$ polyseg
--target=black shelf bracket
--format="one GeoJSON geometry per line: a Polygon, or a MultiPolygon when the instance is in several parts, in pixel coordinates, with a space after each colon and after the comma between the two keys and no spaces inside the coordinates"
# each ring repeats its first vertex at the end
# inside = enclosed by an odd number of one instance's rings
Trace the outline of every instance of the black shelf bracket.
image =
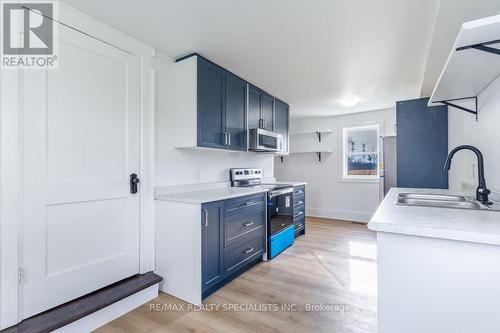
{"type": "Polygon", "coordinates": [[[441,103],[458,109],[475,115],[476,119],[477,122],[478,118],[478,100],[477,96],[472,96],[474,97],[469,97],[459,98],[448,100],[439,101],[435,101],[435,103],[441,103]],[[463,100],[472,100],[470,99],[474,100],[475,104],[475,108],[473,109],[472,109],[458,105],[452,102],[463,100]]]}
{"type": "Polygon", "coordinates": [[[322,138],[322,133],[318,131],[316,131],[316,134],[318,137],[319,142],[321,142],[322,138]]]}
{"type": "Polygon", "coordinates": [[[321,162],[322,158],[322,153],[320,152],[316,152],[316,153],[318,157],[318,161],[321,162]]]}
{"type": "Polygon", "coordinates": [[[495,48],[488,46],[488,45],[500,43],[500,39],[496,39],[498,40],[494,40],[486,42],[470,45],[457,48],[456,51],[461,51],[469,49],[474,49],[485,52],[497,55],[500,55],[500,49],[495,48]]]}
{"type": "Polygon", "coordinates": [[[279,158],[282,164],[284,161],[284,156],[282,155],[280,155],[279,158]]]}

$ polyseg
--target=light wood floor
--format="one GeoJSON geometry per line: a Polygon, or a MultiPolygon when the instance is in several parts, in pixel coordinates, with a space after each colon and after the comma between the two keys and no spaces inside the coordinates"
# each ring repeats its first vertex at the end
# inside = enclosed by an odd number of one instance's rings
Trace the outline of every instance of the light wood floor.
{"type": "Polygon", "coordinates": [[[376,241],[375,234],[367,229],[365,225],[341,221],[313,218],[307,218],[307,234],[297,239],[295,244],[270,262],[261,262],[213,294],[204,301],[205,306],[219,306],[219,310],[194,311],[186,309],[186,303],[163,293],[157,298],[150,302],[157,307],[157,311],[151,309],[149,303],[108,324],[96,331],[102,333],[132,332],[136,333],[171,332],[302,332],[376,333],[376,241]],[[238,311],[228,309],[233,304],[242,304],[260,311],[238,311]],[[307,304],[323,304],[323,311],[306,311],[307,304]],[[303,307],[304,311],[287,311],[281,308],[282,304],[287,304],[291,307],[303,307]],[[272,304],[267,312],[263,304],[272,304]],[[279,311],[275,311],[274,307],[280,307],[279,311]]]}

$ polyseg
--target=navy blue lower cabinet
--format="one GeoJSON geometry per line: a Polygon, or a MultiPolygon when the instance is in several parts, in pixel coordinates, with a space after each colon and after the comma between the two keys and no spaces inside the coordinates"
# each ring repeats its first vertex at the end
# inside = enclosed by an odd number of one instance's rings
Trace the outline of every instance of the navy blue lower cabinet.
{"type": "Polygon", "coordinates": [[[202,205],[202,294],[203,299],[261,260],[265,252],[266,238],[266,193],[248,196],[202,205]]]}
{"type": "Polygon", "coordinates": [[[306,224],[305,219],[305,186],[301,185],[294,188],[293,199],[293,216],[295,233],[295,237],[305,234],[305,228],[306,224]]]}
{"type": "Polygon", "coordinates": [[[221,201],[202,205],[202,217],[201,215],[202,230],[202,291],[205,291],[218,283],[222,280],[224,273],[224,259],[223,250],[224,228],[224,202],[221,201]]]}

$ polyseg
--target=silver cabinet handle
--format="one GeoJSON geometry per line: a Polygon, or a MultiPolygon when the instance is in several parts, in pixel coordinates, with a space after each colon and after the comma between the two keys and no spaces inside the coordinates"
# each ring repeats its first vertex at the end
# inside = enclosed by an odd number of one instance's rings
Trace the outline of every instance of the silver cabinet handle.
{"type": "Polygon", "coordinates": [[[246,207],[244,206],[249,206],[254,205],[254,204],[253,200],[252,202],[247,202],[242,206],[246,207]]]}
{"type": "Polygon", "coordinates": [[[248,249],[243,251],[243,253],[248,254],[254,251],[254,248],[250,248],[248,249]]]}
{"type": "Polygon", "coordinates": [[[224,145],[227,146],[228,144],[228,133],[226,132],[222,133],[224,134],[224,145]]]}
{"type": "Polygon", "coordinates": [[[246,227],[252,226],[254,223],[255,222],[246,222],[248,223],[244,223],[243,226],[246,227]]]}
{"type": "Polygon", "coordinates": [[[205,215],[204,226],[205,227],[209,226],[208,225],[208,211],[207,209],[203,209],[205,215]]]}
{"type": "Polygon", "coordinates": [[[228,144],[226,145],[230,146],[231,144],[231,133],[228,132],[227,134],[228,140],[228,144]]]}

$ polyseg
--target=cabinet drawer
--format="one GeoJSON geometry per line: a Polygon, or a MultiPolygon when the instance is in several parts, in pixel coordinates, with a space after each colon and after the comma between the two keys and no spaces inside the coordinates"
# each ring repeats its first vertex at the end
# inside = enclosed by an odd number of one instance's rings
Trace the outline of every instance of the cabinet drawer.
{"type": "Polygon", "coordinates": [[[264,232],[257,237],[241,243],[236,244],[225,249],[225,273],[232,273],[252,260],[260,256],[264,253],[265,245],[265,239],[264,232]]]}
{"type": "Polygon", "coordinates": [[[293,216],[294,221],[301,219],[304,219],[305,217],[305,211],[306,210],[302,209],[295,212],[294,210],[294,218],[293,216]]]}
{"type": "Polygon", "coordinates": [[[303,216],[302,218],[298,218],[298,219],[294,221],[294,226],[295,232],[299,232],[303,230],[305,227],[305,219],[303,216]]]}
{"type": "Polygon", "coordinates": [[[305,212],[305,206],[303,201],[298,201],[303,203],[297,204],[294,203],[293,210],[293,212],[294,216],[300,212],[301,211],[305,212]]]}
{"type": "Polygon", "coordinates": [[[300,186],[294,187],[294,193],[293,191],[294,198],[297,197],[304,196],[305,192],[305,186],[301,185],[303,186],[300,186]]]}
{"type": "Polygon", "coordinates": [[[227,200],[225,203],[225,211],[226,217],[231,215],[242,214],[252,211],[256,212],[265,209],[265,202],[266,204],[265,194],[257,194],[259,195],[248,196],[227,200]]]}
{"type": "Polygon", "coordinates": [[[293,194],[293,198],[294,202],[305,201],[305,193],[303,192],[299,194],[293,194]]]}
{"type": "Polygon", "coordinates": [[[225,223],[225,246],[233,244],[242,240],[246,238],[251,237],[257,233],[262,234],[265,230],[265,222],[266,218],[264,209],[260,209],[256,212],[252,211],[246,213],[233,215],[226,218],[225,223]]]}

